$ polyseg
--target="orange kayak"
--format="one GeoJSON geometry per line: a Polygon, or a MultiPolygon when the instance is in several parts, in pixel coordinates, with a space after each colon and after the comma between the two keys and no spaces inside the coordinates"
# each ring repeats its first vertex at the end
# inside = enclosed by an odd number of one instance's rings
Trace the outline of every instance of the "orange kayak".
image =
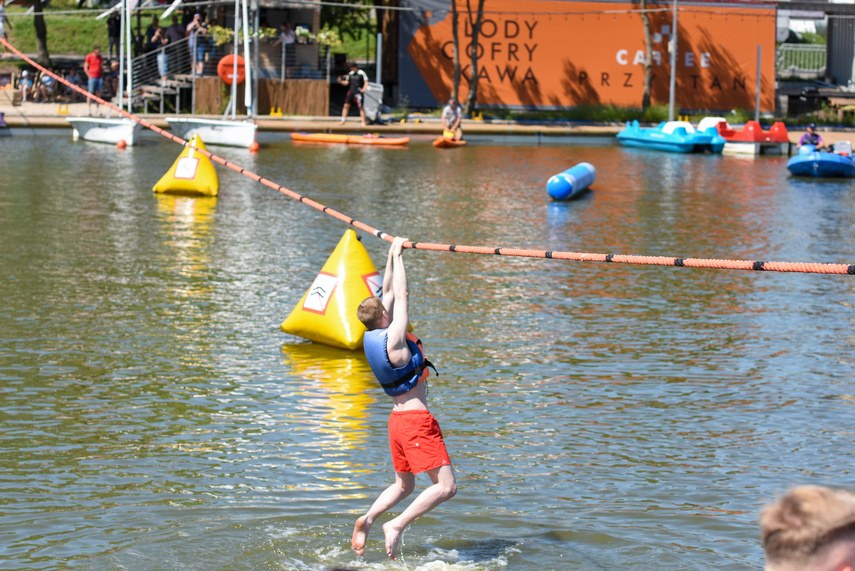
{"type": "Polygon", "coordinates": [[[290,134],[293,141],[335,143],[377,145],[405,145],[410,141],[410,137],[396,137],[392,138],[375,135],[354,135],[298,132],[290,134]]]}
{"type": "Polygon", "coordinates": [[[433,146],[440,148],[451,148],[463,146],[467,144],[467,141],[463,140],[458,140],[448,139],[441,137],[433,141],[433,146]]]}

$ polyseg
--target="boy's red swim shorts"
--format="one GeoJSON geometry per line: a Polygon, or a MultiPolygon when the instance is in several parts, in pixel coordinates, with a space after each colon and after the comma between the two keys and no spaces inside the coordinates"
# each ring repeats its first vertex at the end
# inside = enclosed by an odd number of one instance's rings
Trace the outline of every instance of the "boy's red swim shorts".
{"type": "Polygon", "coordinates": [[[390,445],[394,468],[398,472],[410,472],[415,474],[443,466],[451,463],[445,446],[439,424],[430,412],[426,410],[415,410],[413,411],[392,411],[389,420],[389,431],[390,445]]]}

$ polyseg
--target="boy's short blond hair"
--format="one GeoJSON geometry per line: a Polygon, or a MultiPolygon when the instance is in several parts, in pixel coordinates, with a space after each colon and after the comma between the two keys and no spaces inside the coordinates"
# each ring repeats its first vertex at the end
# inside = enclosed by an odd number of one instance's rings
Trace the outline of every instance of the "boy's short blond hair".
{"type": "Polygon", "coordinates": [[[373,296],[365,299],[360,304],[357,310],[357,317],[365,326],[367,330],[372,330],[377,329],[380,325],[385,308],[380,297],[373,296]]]}
{"type": "Polygon", "coordinates": [[[855,496],[852,492],[817,486],[801,486],[792,490],[762,511],[760,517],[761,536],[768,568],[783,569],[803,569],[830,544],[855,531],[855,496]]]}

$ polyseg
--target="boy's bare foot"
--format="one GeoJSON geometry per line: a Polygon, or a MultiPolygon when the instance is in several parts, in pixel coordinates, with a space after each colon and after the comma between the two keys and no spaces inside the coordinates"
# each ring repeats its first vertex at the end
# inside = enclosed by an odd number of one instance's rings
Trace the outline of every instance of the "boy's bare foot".
{"type": "Polygon", "coordinates": [[[365,521],[367,516],[363,516],[358,518],[355,524],[352,539],[352,548],[357,554],[361,556],[363,555],[368,533],[371,525],[365,521]]]}
{"type": "Polygon", "coordinates": [[[383,525],[383,529],[385,537],[386,552],[390,559],[396,560],[397,550],[400,539],[401,531],[393,526],[391,521],[383,525]]]}

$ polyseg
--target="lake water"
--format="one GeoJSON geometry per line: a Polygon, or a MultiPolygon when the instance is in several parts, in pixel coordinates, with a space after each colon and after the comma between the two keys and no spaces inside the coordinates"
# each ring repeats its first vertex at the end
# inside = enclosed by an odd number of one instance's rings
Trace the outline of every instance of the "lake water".
{"type": "MultiPolygon", "coordinates": [[[[314,345],[278,330],[347,229],[346,225],[221,167],[221,196],[211,200],[153,195],[151,187],[176,159],[181,147],[151,134],[132,150],[76,141],[65,130],[0,137],[0,567],[8,569],[421,569],[755,569],[763,566],[756,515],[765,503],[795,484],[852,485],[855,277],[585,263],[407,250],[412,320],[441,376],[431,381],[429,400],[445,434],[459,484],[458,496],[419,520],[406,533],[398,562],[386,559],[379,520],[361,560],[349,549],[353,522],[393,478],[385,428],[390,407],[361,354],[314,345]]],[[[421,140],[401,149],[297,145],[281,139],[268,140],[260,153],[211,147],[227,159],[381,230],[418,241],[610,253],[784,261],[855,262],[855,181],[793,180],[785,169],[786,158],[675,155],[602,145],[528,146],[477,141],[466,148],[440,151],[421,140]],[[575,202],[553,203],[544,190],[548,177],[585,160],[599,170],[593,191],[575,202]]],[[[381,271],[389,244],[360,232],[372,259],[381,271]]]]}

